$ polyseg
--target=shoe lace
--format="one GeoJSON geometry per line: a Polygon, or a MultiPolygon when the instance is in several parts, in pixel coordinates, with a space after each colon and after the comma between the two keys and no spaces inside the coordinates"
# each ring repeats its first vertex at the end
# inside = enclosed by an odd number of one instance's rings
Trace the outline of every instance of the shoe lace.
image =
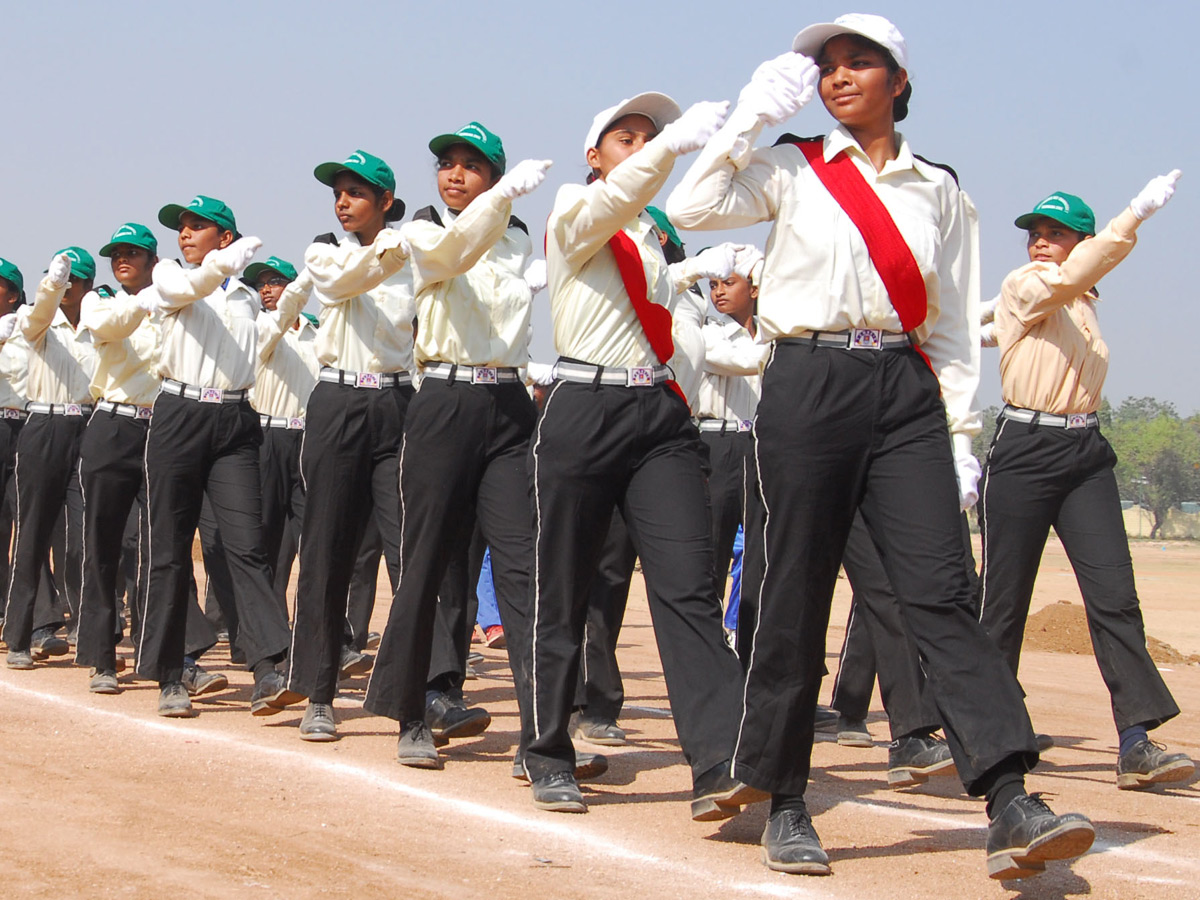
{"type": "Polygon", "coordinates": [[[807,809],[788,809],[783,811],[783,826],[790,835],[807,835],[812,831],[811,816],[807,809]]]}
{"type": "Polygon", "coordinates": [[[1049,795],[1044,792],[1035,792],[1027,795],[1027,805],[1034,811],[1039,813],[1054,816],[1053,812],[1046,802],[1042,798],[1049,795]]]}
{"type": "Polygon", "coordinates": [[[405,735],[410,742],[415,743],[423,743],[428,742],[432,743],[432,733],[428,726],[424,720],[414,720],[412,724],[406,728],[405,735]]]}

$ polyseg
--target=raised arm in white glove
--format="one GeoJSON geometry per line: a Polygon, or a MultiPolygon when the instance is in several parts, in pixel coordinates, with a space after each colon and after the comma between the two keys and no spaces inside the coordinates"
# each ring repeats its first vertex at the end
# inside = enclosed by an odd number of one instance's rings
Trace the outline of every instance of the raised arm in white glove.
{"type": "Polygon", "coordinates": [[[777,126],[790,118],[812,99],[820,76],[819,69],[811,58],[791,51],[760,64],[739,96],[738,105],[754,113],[765,125],[777,126]]]}
{"type": "Polygon", "coordinates": [[[61,253],[53,258],[47,270],[46,277],[49,283],[58,289],[64,287],[69,283],[71,263],[70,257],[65,253],[61,253]]]}
{"type": "Polygon", "coordinates": [[[411,256],[412,249],[409,241],[399,229],[385,228],[379,232],[372,246],[373,246],[376,258],[380,258],[387,253],[393,253],[397,258],[406,259],[411,256]]]}
{"type": "Polygon", "coordinates": [[[1181,170],[1175,168],[1170,173],[1153,178],[1133,199],[1130,203],[1130,209],[1139,220],[1144,220],[1159,210],[1170,200],[1174,193],[1176,184],[1181,176],[1181,170]]]}
{"type": "Polygon", "coordinates": [[[133,304],[150,315],[156,311],[161,308],[161,300],[158,294],[151,286],[140,291],[133,297],[133,304]]]}
{"type": "Polygon", "coordinates": [[[965,511],[975,505],[978,500],[978,492],[977,487],[981,472],[980,464],[971,451],[971,437],[957,433],[952,435],[955,467],[960,497],[960,508],[965,511]]]}
{"type": "Polygon", "coordinates": [[[206,259],[210,258],[221,273],[227,276],[237,275],[243,271],[253,258],[255,254],[262,246],[262,241],[256,237],[247,236],[237,239],[227,247],[211,251],[206,259]]]}
{"type": "Polygon", "coordinates": [[[494,188],[504,199],[512,200],[531,192],[539,186],[544,180],[548,170],[554,163],[550,160],[538,160],[528,159],[520,162],[499,179],[494,188]]]}
{"type": "Polygon", "coordinates": [[[0,342],[7,341],[12,335],[15,329],[17,318],[16,313],[8,313],[0,317],[0,342]]]}
{"type": "Polygon", "coordinates": [[[524,273],[524,279],[529,287],[532,294],[535,295],[546,288],[548,280],[547,273],[547,268],[545,260],[538,259],[530,261],[524,273]]]}
{"type": "Polygon", "coordinates": [[[988,322],[980,327],[980,341],[981,347],[990,348],[998,347],[998,340],[995,334],[995,322],[988,322]]]}
{"type": "Polygon", "coordinates": [[[719,129],[727,117],[730,105],[728,101],[713,102],[709,101],[700,101],[688,108],[679,118],[665,126],[655,139],[661,140],[672,153],[679,155],[690,153],[702,148],[719,129]]]}
{"type": "Polygon", "coordinates": [[[729,277],[735,269],[737,252],[745,246],[727,242],[704,250],[698,254],[695,259],[698,277],[721,281],[729,277]]]}

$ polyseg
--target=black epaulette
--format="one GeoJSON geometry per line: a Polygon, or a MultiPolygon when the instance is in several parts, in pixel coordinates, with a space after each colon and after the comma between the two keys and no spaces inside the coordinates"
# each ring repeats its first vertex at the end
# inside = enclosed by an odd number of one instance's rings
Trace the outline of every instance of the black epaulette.
{"type": "Polygon", "coordinates": [[[917,154],[913,154],[914,158],[918,159],[927,164],[946,171],[952,177],[956,184],[960,186],[958,176],[955,170],[947,164],[935,162],[917,154]]]}
{"type": "Polygon", "coordinates": [[[337,245],[339,242],[334,233],[330,232],[316,235],[313,239],[312,243],[323,243],[337,245]]]}
{"type": "Polygon", "coordinates": [[[514,227],[519,229],[524,232],[528,237],[529,233],[529,230],[526,224],[521,220],[515,216],[510,216],[509,225],[508,227],[512,228],[514,227]]]}
{"type": "Polygon", "coordinates": [[[415,212],[412,217],[412,221],[429,221],[441,227],[444,227],[442,220],[435,207],[431,205],[420,209],[415,212]]]}
{"type": "Polygon", "coordinates": [[[105,284],[94,287],[95,291],[100,298],[111,298],[115,296],[114,290],[109,286],[105,284]]]}
{"type": "Polygon", "coordinates": [[[788,133],[779,137],[773,146],[779,146],[785,144],[806,143],[813,142],[824,141],[826,135],[821,135],[813,137],[801,137],[788,133]]]}

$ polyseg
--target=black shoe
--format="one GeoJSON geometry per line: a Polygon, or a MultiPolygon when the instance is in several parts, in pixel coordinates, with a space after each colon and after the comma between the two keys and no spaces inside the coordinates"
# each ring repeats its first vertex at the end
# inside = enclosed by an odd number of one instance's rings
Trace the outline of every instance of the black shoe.
{"type": "Polygon", "coordinates": [[[9,650],[6,659],[6,666],[11,669],[22,670],[29,670],[35,668],[33,658],[31,652],[27,650],[9,650]]]}
{"type": "Polygon", "coordinates": [[[369,672],[373,666],[374,658],[367,654],[361,653],[348,646],[342,646],[339,668],[339,677],[345,678],[369,672]]]}
{"type": "Polygon", "coordinates": [[[1147,739],[1139,742],[1127,752],[1120,756],[1117,768],[1117,788],[1123,790],[1134,790],[1148,787],[1155,784],[1187,781],[1193,776],[1195,769],[1192,759],[1186,753],[1165,753],[1165,746],[1147,739]]]}
{"type": "Polygon", "coordinates": [[[889,746],[889,755],[887,779],[890,787],[899,788],[925,783],[930,776],[955,774],[956,768],[947,744],[930,736],[909,736],[893,741],[889,746]]]}
{"type": "Polygon", "coordinates": [[[874,746],[873,740],[868,730],[864,719],[853,719],[840,714],[837,729],[837,741],[839,745],[860,748],[870,748],[874,746]]]}
{"type": "Polygon", "coordinates": [[[825,706],[817,705],[814,717],[814,732],[821,733],[836,733],[838,729],[839,715],[837,711],[825,706]]]}
{"type": "MultiPolygon", "coordinates": [[[[592,754],[576,750],[574,776],[577,782],[590,781],[600,777],[608,771],[609,763],[606,757],[600,754],[592,754]]],[[[513,761],[513,765],[511,774],[513,778],[528,783],[530,779],[524,765],[523,753],[518,752],[513,761]]]]}
{"type": "Polygon", "coordinates": [[[1085,853],[1091,846],[1095,837],[1093,825],[1085,816],[1076,813],[1057,815],[1040,799],[1039,794],[1017,796],[989,825],[987,843],[987,865],[989,877],[1000,880],[1024,878],[1043,872],[1046,861],[1072,859],[1085,853]]]}
{"type": "Polygon", "coordinates": [[[438,693],[426,706],[425,720],[434,738],[446,740],[476,736],[486,730],[491,722],[491,715],[481,707],[467,707],[463,699],[452,697],[444,693],[438,693]]]}
{"type": "Polygon", "coordinates": [[[1035,736],[1036,745],[1039,753],[1044,753],[1051,749],[1056,745],[1054,739],[1050,734],[1038,733],[1035,736]]]}
{"type": "Polygon", "coordinates": [[[613,719],[584,717],[583,713],[577,712],[572,714],[569,723],[569,732],[572,738],[603,746],[620,746],[626,744],[626,734],[613,719]]]}
{"type": "Polygon", "coordinates": [[[381,635],[379,632],[369,631],[366,637],[365,645],[365,649],[375,649],[379,647],[381,640],[381,635]]]}
{"type": "Polygon", "coordinates": [[[157,711],[160,716],[169,717],[190,717],[194,714],[188,693],[182,682],[168,682],[160,686],[160,694],[157,711]]]}
{"type": "Polygon", "coordinates": [[[827,875],[831,873],[828,856],[823,849],[807,809],[786,809],[772,814],[767,821],[761,840],[763,861],[769,869],[792,874],[827,875]]]}
{"type": "Polygon", "coordinates": [[[89,684],[89,691],[93,693],[112,695],[120,693],[116,672],[112,670],[100,670],[93,668],[91,672],[91,678],[89,684]]]}
{"type": "Polygon", "coordinates": [[[338,740],[336,725],[331,704],[310,702],[306,709],[301,723],[299,727],[299,735],[302,740],[313,742],[326,742],[338,740]]]}
{"type": "Polygon", "coordinates": [[[283,675],[273,668],[263,676],[255,681],[251,697],[251,714],[255,716],[269,716],[281,712],[289,705],[299,702],[305,698],[298,693],[288,690],[283,675]]]}
{"type": "Polygon", "coordinates": [[[191,664],[184,667],[182,677],[182,681],[190,696],[195,696],[218,691],[228,687],[228,681],[225,675],[218,673],[212,673],[205,670],[197,664],[191,664]]]}
{"type": "Polygon", "coordinates": [[[428,726],[423,720],[415,720],[401,726],[397,750],[397,759],[401,764],[412,767],[430,769],[442,769],[442,763],[428,726]]]}
{"type": "Polygon", "coordinates": [[[58,636],[52,627],[36,629],[32,634],[29,651],[31,656],[34,660],[43,660],[51,656],[60,656],[67,655],[70,651],[70,644],[64,639],[58,636]]]}
{"type": "Polygon", "coordinates": [[[587,809],[581,792],[573,775],[569,772],[554,772],[537,780],[532,783],[533,804],[538,808],[552,811],[576,813],[585,813],[587,809]]]}
{"type": "Polygon", "coordinates": [[[767,799],[770,795],[734,779],[730,774],[730,764],[728,760],[709,769],[694,780],[691,816],[694,821],[716,821],[733,817],[741,811],[741,806],[767,799]]]}
{"type": "Polygon", "coordinates": [[[483,662],[485,658],[482,653],[476,651],[472,651],[467,654],[466,661],[469,664],[477,664],[483,662]]]}

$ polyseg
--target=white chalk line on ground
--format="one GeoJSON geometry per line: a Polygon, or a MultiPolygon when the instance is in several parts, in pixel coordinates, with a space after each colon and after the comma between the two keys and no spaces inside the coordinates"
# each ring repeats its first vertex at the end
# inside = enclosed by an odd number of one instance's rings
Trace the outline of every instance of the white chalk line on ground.
{"type": "MultiPolygon", "coordinates": [[[[524,815],[396,781],[358,765],[324,759],[302,751],[268,746],[218,731],[197,731],[172,723],[147,719],[112,710],[106,710],[55,694],[18,686],[0,679],[0,688],[10,693],[66,708],[97,719],[115,721],[154,733],[193,743],[199,738],[301,766],[320,773],[356,780],[368,785],[438,806],[439,811],[448,809],[460,815],[566,842],[581,855],[620,860],[653,868],[657,874],[671,873],[700,881],[712,888],[773,897],[802,898],[829,898],[835,895],[793,882],[794,876],[767,876],[788,880],[775,883],[721,879],[710,867],[696,866],[637,850],[598,833],[596,828],[574,819],[570,824],[524,815]]],[[[756,847],[747,849],[758,857],[756,847]]]]}

